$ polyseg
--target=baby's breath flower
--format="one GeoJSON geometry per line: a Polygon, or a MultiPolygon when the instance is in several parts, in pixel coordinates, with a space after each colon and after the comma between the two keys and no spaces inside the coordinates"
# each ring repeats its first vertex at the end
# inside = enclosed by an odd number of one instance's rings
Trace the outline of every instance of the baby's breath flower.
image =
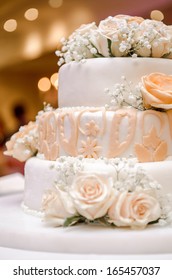
{"type": "Polygon", "coordinates": [[[110,103],[105,105],[109,105],[111,107],[118,107],[123,106],[125,105],[134,107],[138,109],[143,110],[144,109],[142,95],[140,91],[141,85],[140,83],[134,86],[132,83],[133,82],[128,82],[125,76],[122,76],[121,79],[123,81],[121,84],[117,83],[110,89],[105,89],[104,93],[110,97],[110,103]]]}

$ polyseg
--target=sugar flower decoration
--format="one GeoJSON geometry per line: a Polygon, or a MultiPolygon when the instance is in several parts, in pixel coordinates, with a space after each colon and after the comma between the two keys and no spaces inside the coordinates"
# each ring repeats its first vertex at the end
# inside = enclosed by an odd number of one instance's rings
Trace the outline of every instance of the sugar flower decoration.
{"type": "Polygon", "coordinates": [[[79,153],[83,155],[83,157],[88,158],[98,158],[99,153],[101,149],[101,146],[98,146],[97,139],[92,139],[89,137],[87,137],[86,141],[81,141],[82,147],[81,149],[80,147],[79,153]]]}
{"type": "Polygon", "coordinates": [[[88,123],[86,123],[85,127],[86,125],[85,133],[86,135],[91,136],[96,136],[97,135],[99,131],[99,127],[98,126],[95,122],[96,121],[92,120],[88,123]]]}

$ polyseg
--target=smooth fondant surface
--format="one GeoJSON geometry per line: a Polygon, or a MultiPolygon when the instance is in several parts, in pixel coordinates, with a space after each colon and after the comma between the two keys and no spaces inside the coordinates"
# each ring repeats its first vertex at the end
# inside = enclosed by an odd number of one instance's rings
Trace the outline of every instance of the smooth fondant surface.
{"type": "Polygon", "coordinates": [[[116,83],[121,83],[122,76],[125,76],[128,82],[132,81],[134,85],[141,81],[141,77],[149,74],[155,72],[159,72],[167,74],[172,74],[172,59],[152,58],[147,58],[115,57],[113,58],[104,58],[88,59],[84,61],[76,62],[72,62],[64,65],[60,68],[59,75],[59,80],[58,101],[59,107],[84,106],[93,106],[99,107],[103,106],[109,102],[109,97],[105,94],[104,89],[112,87],[116,83]]]}

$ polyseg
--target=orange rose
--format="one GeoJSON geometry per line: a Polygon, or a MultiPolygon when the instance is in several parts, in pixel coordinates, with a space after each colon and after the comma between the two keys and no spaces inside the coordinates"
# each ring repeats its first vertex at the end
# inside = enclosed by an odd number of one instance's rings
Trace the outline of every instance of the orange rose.
{"type": "Polygon", "coordinates": [[[172,75],[168,75],[161,73],[152,73],[152,74],[145,76],[142,77],[142,85],[141,90],[143,98],[143,103],[145,108],[149,108],[154,107],[169,110],[167,109],[172,109],[172,75]]]}

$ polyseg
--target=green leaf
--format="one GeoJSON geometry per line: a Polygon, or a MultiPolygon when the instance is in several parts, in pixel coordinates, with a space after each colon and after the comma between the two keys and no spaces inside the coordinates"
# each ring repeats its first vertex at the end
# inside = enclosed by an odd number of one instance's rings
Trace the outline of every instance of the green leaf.
{"type": "Polygon", "coordinates": [[[65,220],[65,221],[63,226],[66,227],[74,225],[78,223],[82,223],[85,222],[85,218],[81,216],[73,216],[68,218],[65,220]]]}
{"type": "Polygon", "coordinates": [[[106,217],[104,217],[94,220],[101,225],[106,226],[110,226],[110,224],[107,219],[106,217]]]}
{"type": "Polygon", "coordinates": [[[154,224],[158,223],[159,219],[159,217],[157,220],[149,222],[148,225],[154,224]]]}
{"type": "Polygon", "coordinates": [[[111,48],[112,43],[110,39],[106,40],[108,41],[108,46],[110,57],[114,57],[112,53],[111,48]]]}

